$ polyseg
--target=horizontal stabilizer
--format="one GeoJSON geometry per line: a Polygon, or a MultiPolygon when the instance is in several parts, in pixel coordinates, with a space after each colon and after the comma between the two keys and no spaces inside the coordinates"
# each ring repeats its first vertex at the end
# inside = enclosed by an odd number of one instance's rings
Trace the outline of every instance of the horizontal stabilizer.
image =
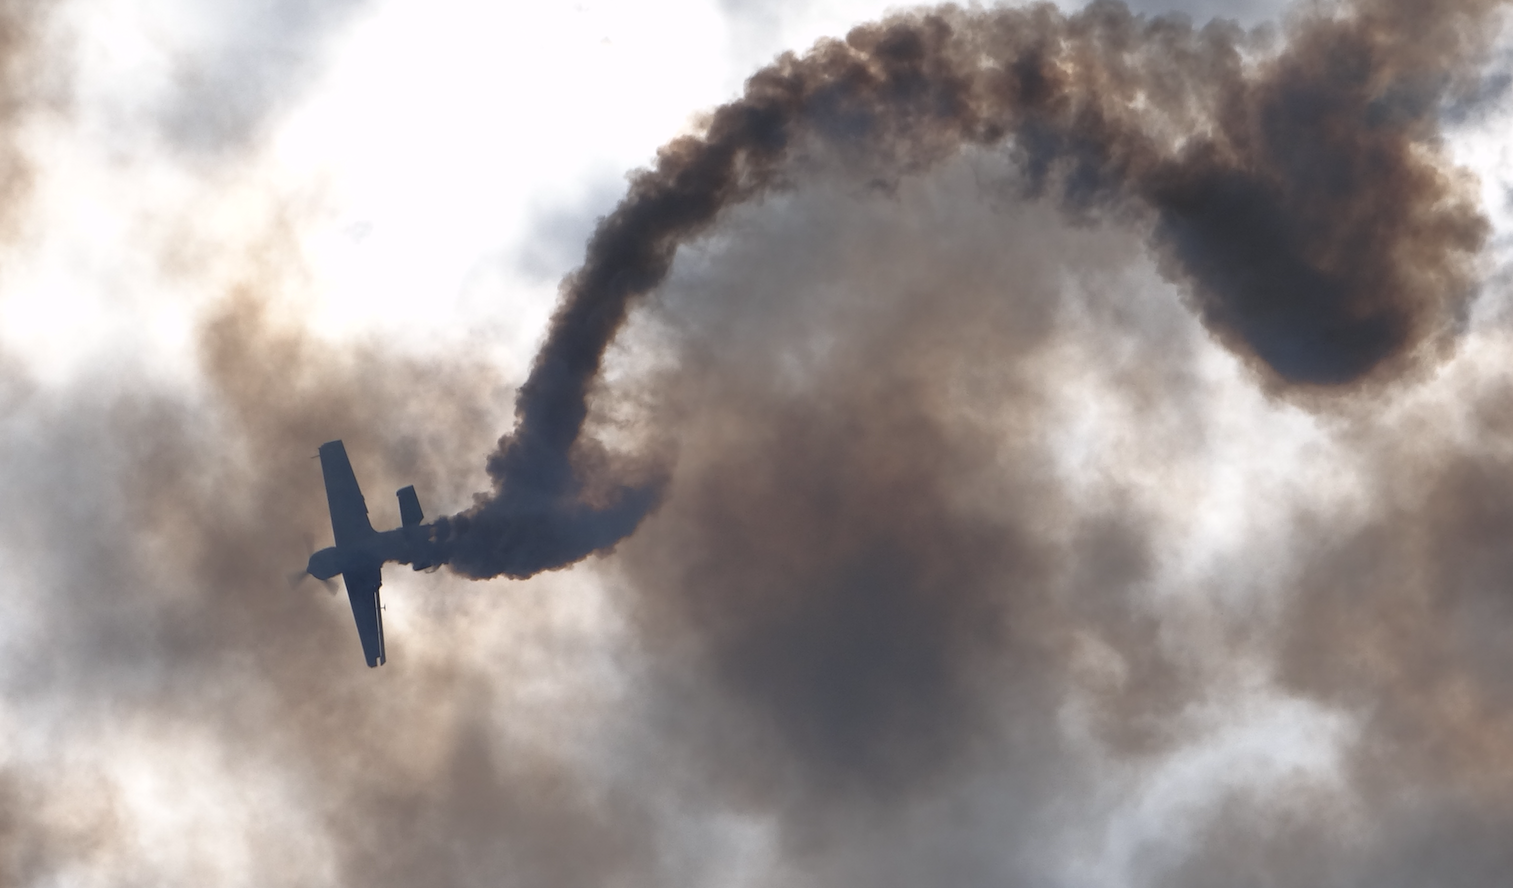
{"type": "Polygon", "coordinates": [[[402,526],[407,527],[412,527],[420,525],[424,516],[419,503],[417,494],[413,485],[397,490],[397,495],[399,502],[402,526]]]}

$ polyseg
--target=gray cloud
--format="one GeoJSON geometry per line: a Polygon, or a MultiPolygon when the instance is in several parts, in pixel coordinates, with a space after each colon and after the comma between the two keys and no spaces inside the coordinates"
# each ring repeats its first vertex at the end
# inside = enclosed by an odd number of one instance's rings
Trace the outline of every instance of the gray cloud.
{"type": "Polygon", "coordinates": [[[214,155],[249,146],[263,131],[270,118],[288,106],[292,98],[319,72],[324,51],[331,36],[363,9],[364,0],[257,0],[217,5],[208,35],[175,50],[171,84],[158,114],[161,132],[175,145],[190,151],[214,155]]]}

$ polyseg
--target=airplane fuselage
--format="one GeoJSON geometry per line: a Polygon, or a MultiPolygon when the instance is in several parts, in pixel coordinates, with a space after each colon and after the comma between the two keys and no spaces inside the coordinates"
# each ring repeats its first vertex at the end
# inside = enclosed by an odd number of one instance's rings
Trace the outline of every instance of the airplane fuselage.
{"type": "Polygon", "coordinates": [[[350,571],[379,567],[384,563],[393,562],[412,565],[415,570],[422,570],[439,563],[433,523],[376,532],[358,541],[344,546],[332,546],[315,552],[309,559],[307,571],[318,579],[325,580],[350,571]]]}

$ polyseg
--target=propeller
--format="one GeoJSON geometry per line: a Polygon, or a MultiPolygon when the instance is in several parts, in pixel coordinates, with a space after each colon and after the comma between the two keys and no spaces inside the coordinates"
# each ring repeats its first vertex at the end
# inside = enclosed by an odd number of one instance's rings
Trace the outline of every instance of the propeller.
{"type": "MultiPolygon", "coordinates": [[[[295,589],[302,585],[306,579],[313,578],[306,567],[290,573],[286,578],[291,589],[295,589]]],[[[335,595],[339,589],[333,577],[319,580],[329,594],[335,595]]],[[[306,533],[304,537],[307,559],[314,554],[315,548],[313,535],[306,533]]]]}
{"type": "MultiPolygon", "coordinates": [[[[289,574],[287,578],[291,589],[295,589],[302,585],[305,580],[313,576],[305,570],[299,570],[289,574]]],[[[319,581],[325,588],[328,593],[332,595],[336,594],[338,590],[338,586],[334,579],[329,578],[319,581]]]]}

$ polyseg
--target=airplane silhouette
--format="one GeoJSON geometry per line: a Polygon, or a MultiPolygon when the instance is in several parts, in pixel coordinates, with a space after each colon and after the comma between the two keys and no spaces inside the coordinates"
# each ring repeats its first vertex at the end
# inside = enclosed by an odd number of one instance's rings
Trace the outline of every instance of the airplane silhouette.
{"type": "Polygon", "coordinates": [[[312,553],[305,572],[323,581],[342,574],[368,667],[374,667],[386,662],[380,595],[382,565],[387,562],[408,563],[416,570],[439,566],[444,560],[434,524],[422,524],[423,514],[413,485],[398,490],[402,527],[382,532],[375,531],[369,520],[366,504],[342,442],[337,440],[320,445],[319,451],[335,545],[312,553]]]}

